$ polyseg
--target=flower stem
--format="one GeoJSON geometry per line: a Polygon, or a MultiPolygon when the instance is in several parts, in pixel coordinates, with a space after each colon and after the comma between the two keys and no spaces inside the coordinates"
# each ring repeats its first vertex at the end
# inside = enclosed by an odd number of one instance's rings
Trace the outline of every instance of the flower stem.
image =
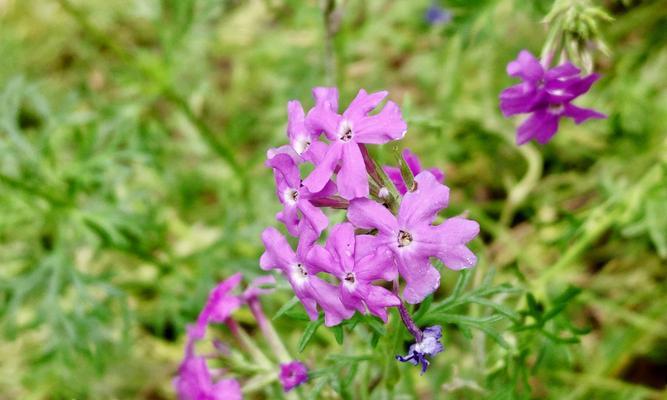
{"type": "Polygon", "coordinates": [[[292,358],[286,348],[270,321],[266,317],[262,309],[259,299],[253,298],[248,301],[249,308],[257,321],[259,326],[267,341],[275,353],[280,363],[286,363],[291,362],[292,358]]]}
{"type": "Polygon", "coordinates": [[[423,338],[423,333],[419,327],[415,323],[411,317],[403,302],[401,302],[398,309],[401,319],[409,332],[410,332],[417,342],[421,342],[423,338]]]}
{"type": "Polygon", "coordinates": [[[260,349],[245,331],[237,322],[230,318],[225,322],[232,334],[238,341],[252,356],[259,365],[269,370],[273,368],[271,362],[265,354],[260,349]]]}

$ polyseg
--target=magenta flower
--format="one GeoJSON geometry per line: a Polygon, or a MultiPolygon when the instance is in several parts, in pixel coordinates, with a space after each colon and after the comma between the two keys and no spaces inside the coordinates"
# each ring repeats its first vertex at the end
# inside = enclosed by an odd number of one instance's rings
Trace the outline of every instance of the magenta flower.
{"type": "Polygon", "coordinates": [[[406,132],[407,126],[401,115],[399,107],[389,100],[378,114],[368,115],[389,94],[385,91],[368,94],[365,90],[361,90],[342,115],[337,114],[337,99],[332,89],[316,88],[313,95],[321,99],[307,115],[305,125],[309,132],[324,133],[331,142],[324,157],[304,181],[304,185],[312,192],[322,191],[336,168],[340,164],[336,182],[341,196],[347,199],[369,196],[369,188],[365,165],[359,144],[381,144],[402,138],[406,132]]]}
{"type": "Polygon", "coordinates": [[[594,82],[600,77],[595,73],[582,78],[579,76],[581,71],[571,63],[567,62],[557,67],[545,70],[541,63],[528,51],[523,50],[519,54],[517,60],[510,62],[507,67],[507,75],[520,78],[523,82],[503,90],[500,95],[500,108],[504,115],[508,116],[524,113],[531,113],[530,117],[520,125],[517,131],[517,144],[521,145],[533,139],[542,144],[547,143],[557,131],[560,118],[567,117],[574,119],[575,123],[579,124],[591,118],[606,118],[606,116],[594,110],[577,107],[570,102],[588,91],[594,82]]]}
{"type": "MultiPolygon", "coordinates": [[[[287,135],[290,142],[290,147],[301,159],[315,163],[319,163],[326,153],[327,148],[326,144],[318,140],[319,132],[314,133],[307,130],[305,124],[305,114],[302,106],[300,102],[296,100],[290,100],[287,107],[288,115],[287,135]]],[[[337,90],[332,88],[333,93],[329,93],[328,89],[325,93],[313,93],[317,103],[325,101],[330,102],[332,97],[337,97],[337,90]]]]}
{"type": "Polygon", "coordinates": [[[177,395],[180,400],[242,400],[242,395],[239,383],[236,379],[221,379],[214,383],[213,378],[204,357],[196,356],[194,352],[194,337],[190,336],[186,346],[185,357],[179,368],[178,375],[173,382],[177,395]]]}
{"type": "Polygon", "coordinates": [[[205,334],[207,326],[210,322],[222,323],[226,321],[233,312],[241,306],[243,302],[238,296],[229,293],[239,285],[243,277],[241,273],[236,273],[217,285],[210,293],[206,304],[199,315],[196,323],[190,333],[194,339],[202,339],[205,334]]]}
{"type": "Polygon", "coordinates": [[[311,265],[319,271],[324,271],[339,279],[339,297],[345,307],[365,313],[366,309],[386,322],[387,318],[386,308],[400,305],[400,299],[390,291],[380,286],[373,285],[374,281],[381,280],[390,281],[396,278],[397,272],[391,251],[385,248],[378,249],[375,243],[375,237],[368,235],[355,236],[353,224],[347,223],[337,225],[332,229],[325,248],[317,245],[313,246],[308,255],[308,259],[311,265]]]}
{"type": "Polygon", "coordinates": [[[398,216],[392,215],[390,211],[381,205],[366,198],[351,200],[348,212],[348,218],[355,226],[365,229],[377,229],[376,244],[386,246],[392,250],[397,260],[399,273],[407,283],[403,293],[404,298],[408,303],[417,304],[439,287],[440,273],[430,264],[429,257],[438,257],[448,268],[456,270],[471,267],[476,263],[476,256],[466,247],[466,243],[473,239],[479,232],[478,222],[459,217],[449,218],[439,225],[432,225],[439,211],[448,205],[449,188],[437,182],[436,178],[428,171],[424,171],[415,176],[416,190],[405,194],[399,208],[398,216]]]}
{"type": "Polygon", "coordinates": [[[262,269],[279,269],[286,277],[290,283],[297,297],[302,303],[309,317],[313,320],[318,319],[318,305],[324,312],[326,326],[333,326],[350,317],[354,314],[354,310],[347,309],[338,297],[338,291],[336,287],[316,276],[317,271],[311,266],[306,257],[317,237],[313,231],[302,230],[296,254],[292,249],[283,235],[276,228],[269,227],[262,232],[262,240],[266,249],[260,259],[260,265],[262,269]]]}
{"type": "Polygon", "coordinates": [[[291,361],[293,362],[281,364],[280,369],[279,378],[285,392],[288,392],[294,388],[304,383],[308,380],[308,371],[306,366],[302,363],[298,361],[291,361]]]}
{"type": "Polygon", "coordinates": [[[330,181],[317,193],[312,193],[301,184],[300,173],[298,166],[288,154],[277,154],[267,161],[267,165],[273,168],[276,185],[276,194],[283,206],[283,210],[276,215],[277,219],[284,223],[290,234],[297,236],[303,227],[300,222],[305,221],[313,231],[319,235],[328,226],[328,219],[322,211],[310,202],[314,199],[323,198],[334,194],[336,190],[335,184],[330,181]],[[299,217],[299,212],[303,217],[299,217]]]}
{"type": "MultiPolygon", "coordinates": [[[[400,168],[391,166],[383,166],[383,169],[401,195],[404,195],[408,190],[401,174],[400,168]]],[[[408,167],[414,176],[418,175],[422,170],[421,162],[417,156],[408,149],[407,148],[403,150],[402,155],[408,167]]],[[[439,168],[428,168],[427,171],[431,172],[439,183],[444,183],[444,174],[439,168]]]]}
{"type": "Polygon", "coordinates": [[[408,362],[414,365],[421,365],[421,374],[423,374],[427,369],[430,363],[427,357],[432,357],[443,351],[445,347],[441,344],[440,340],[442,336],[442,327],[438,325],[426,328],[422,332],[422,339],[410,346],[408,353],[409,354],[404,357],[397,355],[396,359],[401,362],[408,362]]]}

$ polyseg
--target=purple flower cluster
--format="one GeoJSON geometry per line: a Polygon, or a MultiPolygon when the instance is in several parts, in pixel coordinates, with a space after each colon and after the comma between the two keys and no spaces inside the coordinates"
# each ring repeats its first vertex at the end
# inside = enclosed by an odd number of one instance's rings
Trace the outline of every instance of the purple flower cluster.
{"type": "Polygon", "coordinates": [[[352,317],[355,312],[372,314],[387,322],[387,308],[402,306],[402,299],[415,305],[439,287],[440,273],[431,263],[432,258],[440,259],[447,267],[456,270],[474,266],[477,257],[465,246],[479,233],[479,225],[474,221],[461,217],[453,217],[437,223],[438,213],[449,205],[449,188],[443,184],[444,174],[438,169],[423,170],[417,157],[408,150],[403,151],[405,170],[387,166],[380,168],[370,156],[366,145],[386,143],[402,139],[408,128],[395,102],[388,101],[374,113],[388,92],[368,93],[362,89],[343,112],[339,113],[337,89],[317,87],[313,91],[315,106],[306,113],[298,101],[289,101],[287,134],[290,144],[268,151],[267,166],[273,169],[277,196],[283,207],[276,217],[297,240],[296,251],[291,247],[287,238],[274,228],[268,228],[261,234],[265,249],[259,264],[264,270],[277,269],[285,276],[311,319],[317,319],[320,309],[324,314],[325,325],[332,326],[352,317]],[[317,243],[329,226],[328,218],[321,208],[328,208],[347,209],[347,221],[333,225],[329,230],[324,243],[317,243]],[[312,164],[310,175],[301,176],[302,164],[312,164]],[[406,282],[401,297],[398,292],[399,278],[406,282]],[[403,182],[408,175],[410,182],[403,182]]]}
{"type": "Polygon", "coordinates": [[[548,68],[542,65],[530,52],[523,50],[519,54],[517,59],[509,63],[507,67],[507,74],[523,81],[504,90],[500,93],[500,108],[505,117],[520,114],[531,114],[517,129],[517,144],[521,145],[533,139],[542,144],[547,143],[554,135],[558,129],[560,119],[564,117],[572,118],[577,125],[591,118],[606,118],[606,116],[594,110],[578,107],[572,104],[573,100],[586,93],[599,77],[596,73],[584,77],[580,76],[581,71],[571,63],[567,62],[553,68],[548,68]]]}
{"type": "MultiPolygon", "coordinates": [[[[211,291],[206,304],[200,313],[195,324],[188,327],[184,358],[178,370],[178,375],[173,382],[178,398],[182,400],[239,400],[243,398],[239,381],[234,378],[224,378],[225,370],[210,370],[207,361],[208,357],[197,355],[195,349],[196,343],[204,339],[206,335],[206,331],[210,323],[226,324],[242,346],[247,341],[240,333],[241,328],[232,318],[233,312],[245,304],[249,307],[261,330],[269,341],[273,340],[273,332],[262,310],[258,296],[271,292],[266,286],[274,284],[276,280],[271,276],[260,277],[251,282],[243,293],[234,295],[234,290],[238,287],[243,277],[241,273],[236,273],[221,283],[211,291]]],[[[280,364],[280,371],[277,376],[286,392],[306,382],[308,378],[308,371],[305,365],[298,361],[294,360],[280,364]]],[[[225,346],[219,342],[214,341],[214,347],[219,350],[225,346]]]]}

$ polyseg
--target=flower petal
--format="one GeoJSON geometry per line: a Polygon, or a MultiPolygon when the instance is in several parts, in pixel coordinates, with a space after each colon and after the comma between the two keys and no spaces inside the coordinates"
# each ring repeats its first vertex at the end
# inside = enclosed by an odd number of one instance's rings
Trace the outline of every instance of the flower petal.
{"type": "Polygon", "coordinates": [[[283,235],[276,229],[272,227],[268,227],[262,233],[261,238],[265,247],[265,251],[260,258],[260,267],[265,270],[277,268],[284,271],[288,271],[289,266],[296,262],[296,255],[283,235]]]}
{"type": "Polygon", "coordinates": [[[558,123],[559,117],[544,110],[534,111],[534,113],[520,125],[517,131],[517,144],[521,145],[532,139],[534,139],[543,144],[547,143],[556,132],[558,128],[558,123]]]}
{"type": "Polygon", "coordinates": [[[510,62],[507,66],[507,73],[511,76],[520,78],[527,81],[537,81],[542,78],[544,74],[544,70],[538,59],[534,57],[531,53],[523,49],[519,54],[516,60],[510,62]]]}
{"type": "Polygon", "coordinates": [[[381,91],[369,94],[364,89],[360,89],[357,95],[350,103],[343,115],[345,117],[352,120],[356,120],[366,116],[371,111],[376,108],[379,103],[388,95],[388,91],[381,91]]]}
{"type": "Polygon", "coordinates": [[[305,121],[305,127],[314,137],[318,137],[323,133],[331,140],[335,140],[339,123],[341,120],[341,116],[336,113],[328,102],[324,102],[315,105],[307,114],[305,121]]]}
{"type": "Polygon", "coordinates": [[[338,109],[338,98],[339,96],[337,87],[315,87],[312,91],[313,98],[315,99],[316,104],[328,107],[334,112],[337,113],[338,109]]]}
{"type": "Polygon", "coordinates": [[[417,252],[401,252],[399,255],[399,271],[402,278],[407,282],[403,292],[403,297],[405,301],[411,304],[417,304],[423,301],[423,299],[433,292],[439,287],[440,281],[440,273],[432,266],[427,257],[417,252]]]}
{"type": "Polygon", "coordinates": [[[331,231],[325,247],[338,263],[341,268],[341,272],[352,272],[355,265],[355,234],[353,225],[349,223],[342,223],[334,226],[331,231]]]}
{"type": "Polygon", "coordinates": [[[438,182],[434,176],[428,171],[423,171],[415,177],[416,190],[405,194],[400,206],[398,216],[399,226],[403,228],[409,228],[432,223],[440,210],[448,206],[449,188],[438,182]]]}
{"type": "Polygon", "coordinates": [[[391,166],[383,166],[384,171],[395,186],[399,193],[403,195],[407,192],[407,188],[404,182],[399,168],[391,166]]]}
{"type": "Polygon", "coordinates": [[[357,144],[353,142],[349,142],[342,146],[343,150],[341,164],[341,168],[338,173],[336,182],[340,195],[346,199],[351,199],[359,197],[368,197],[369,191],[368,179],[362,154],[357,144]]]}
{"type": "Polygon", "coordinates": [[[566,104],[565,106],[564,115],[573,119],[576,124],[580,124],[591,118],[600,119],[608,118],[605,114],[603,114],[591,109],[583,108],[578,107],[571,104],[566,104]]]}
{"type": "Polygon", "coordinates": [[[359,143],[378,144],[383,144],[393,140],[397,140],[403,138],[407,130],[407,125],[402,116],[401,111],[397,104],[389,100],[384,108],[378,113],[379,114],[353,119],[353,124],[355,136],[355,141],[359,143]]]}
{"type": "Polygon", "coordinates": [[[358,228],[367,229],[371,229],[375,228],[384,233],[391,234],[397,231],[397,223],[395,218],[388,209],[377,203],[367,198],[359,198],[351,201],[348,210],[347,216],[348,220],[358,228]]]}
{"type": "Polygon", "coordinates": [[[297,206],[302,213],[305,220],[318,235],[326,229],[328,225],[328,219],[322,210],[312,205],[310,201],[303,199],[298,201],[297,206]]]}
{"type": "Polygon", "coordinates": [[[303,185],[307,187],[310,192],[317,192],[323,189],[329,180],[340,159],[343,157],[343,145],[340,143],[333,143],[329,147],[325,156],[322,160],[303,182],[303,185]]]}

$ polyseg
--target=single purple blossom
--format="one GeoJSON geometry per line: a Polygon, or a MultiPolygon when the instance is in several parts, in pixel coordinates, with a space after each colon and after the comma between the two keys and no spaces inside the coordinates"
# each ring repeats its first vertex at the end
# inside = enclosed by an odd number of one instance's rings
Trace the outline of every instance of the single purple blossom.
{"type": "Polygon", "coordinates": [[[273,227],[269,227],[262,232],[262,240],[266,249],[260,259],[260,267],[265,270],[272,269],[279,269],[286,277],[290,283],[297,297],[302,303],[310,319],[314,320],[318,318],[318,305],[324,312],[326,326],[333,326],[350,317],[354,314],[354,310],[347,309],[338,297],[338,291],[336,287],[316,276],[317,271],[311,266],[307,259],[307,255],[318,236],[313,232],[308,230],[303,230],[295,253],[283,235],[273,227]]]}
{"type": "MultiPolygon", "coordinates": [[[[391,166],[383,166],[383,169],[389,178],[394,184],[401,195],[404,195],[408,190],[402,176],[400,168],[391,166]]],[[[419,158],[407,148],[402,151],[403,158],[411,172],[415,176],[419,174],[423,170],[419,158]]],[[[427,171],[431,172],[439,183],[444,183],[444,174],[439,168],[428,168],[427,171]]]]}
{"type": "MultiPolygon", "coordinates": [[[[336,168],[340,165],[336,182],[341,196],[347,199],[369,196],[368,177],[359,144],[382,144],[402,138],[406,132],[407,126],[401,115],[400,109],[394,102],[388,101],[379,114],[369,115],[389,93],[383,91],[369,94],[362,88],[341,116],[337,113],[338,103],[333,97],[320,101],[308,112],[305,122],[306,128],[312,132],[324,133],[331,142],[324,157],[303,183],[311,192],[318,192],[324,188],[336,168]]],[[[314,93],[327,90],[323,88],[315,88],[314,93]]]]}
{"type": "Polygon", "coordinates": [[[312,204],[310,200],[327,197],[336,193],[336,185],[331,180],[317,193],[310,192],[301,182],[299,169],[293,158],[286,154],[277,154],[267,161],[267,165],[273,169],[276,183],[276,194],[283,206],[283,210],[276,215],[277,219],[284,223],[290,234],[297,237],[301,229],[305,229],[300,222],[305,221],[310,225],[306,229],[311,229],[319,235],[328,226],[328,219],[321,209],[312,204]],[[304,217],[300,218],[299,212],[304,217]]]}
{"type": "Polygon", "coordinates": [[[242,305],[243,300],[237,296],[229,293],[239,285],[243,277],[241,273],[236,273],[217,285],[210,293],[206,304],[198,316],[196,324],[191,331],[191,335],[196,339],[202,339],[205,334],[207,326],[210,322],[222,323],[226,321],[232,313],[242,305]]]}
{"type": "Polygon", "coordinates": [[[432,4],[426,11],[424,15],[425,21],[430,24],[435,26],[448,24],[452,19],[452,13],[436,4],[432,4]]]}
{"type": "Polygon", "coordinates": [[[291,362],[281,364],[280,369],[279,378],[285,392],[288,392],[294,388],[304,383],[308,380],[308,368],[302,363],[296,360],[291,362]]]}
{"type": "Polygon", "coordinates": [[[399,273],[407,283],[402,296],[408,303],[415,304],[420,302],[439,287],[440,273],[430,264],[429,257],[438,257],[448,268],[456,270],[471,267],[476,263],[476,256],[466,247],[466,243],[473,239],[479,232],[479,226],[477,222],[460,217],[449,218],[439,225],[432,225],[439,211],[448,206],[449,190],[445,185],[440,184],[430,172],[424,170],[415,177],[416,189],[405,194],[399,208],[398,216],[394,216],[390,211],[381,205],[367,198],[355,199],[350,202],[347,216],[350,222],[361,229],[377,229],[376,243],[392,250],[397,260],[399,273]]]}
{"type": "Polygon", "coordinates": [[[215,382],[204,357],[197,356],[194,351],[194,337],[190,336],[186,345],[185,356],[179,368],[178,375],[173,381],[173,385],[180,400],[242,400],[242,395],[239,383],[236,379],[222,379],[215,382]]]}
{"type": "Polygon", "coordinates": [[[426,328],[422,332],[422,339],[410,346],[408,353],[405,357],[398,355],[397,354],[396,359],[401,362],[408,362],[414,365],[421,365],[421,374],[423,374],[427,369],[430,363],[427,357],[432,357],[443,351],[445,347],[441,344],[440,340],[442,336],[442,327],[438,325],[426,328]]]}
{"type": "Polygon", "coordinates": [[[582,108],[575,106],[571,102],[588,91],[594,82],[600,77],[596,74],[592,74],[585,77],[580,77],[580,70],[572,64],[568,62],[554,68],[546,69],[530,52],[523,50],[516,59],[508,64],[507,72],[510,76],[520,78],[523,82],[503,90],[500,95],[500,108],[505,116],[526,113],[533,114],[520,125],[517,131],[517,144],[521,145],[533,139],[542,144],[547,143],[557,131],[560,118],[567,117],[574,119],[575,123],[579,124],[591,118],[606,118],[606,116],[594,110],[582,108]]]}
{"type": "Polygon", "coordinates": [[[373,285],[374,281],[380,280],[391,281],[397,277],[397,271],[391,251],[385,248],[377,248],[374,236],[366,235],[355,236],[354,227],[349,222],[333,226],[325,247],[314,245],[307,256],[311,265],[319,271],[324,271],[339,279],[339,298],[348,309],[355,309],[361,313],[365,313],[366,309],[386,322],[387,318],[386,308],[400,305],[400,299],[390,291],[380,286],[373,285]]]}
{"type": "MultiPolygon", "coordinates": [[[[300,159],[314,163],[319,163],[326,153],[328,145],[318,140],[319,132],[315,133],[307,130],[305,124],[305,114],[302,106],[300,102],[296,100],[292,100],[288,102],[287,110],[288,114],[287,135],[290,142],[289,146],[300,159]]],[[[333,98],[337,98],[337,90],[334,88],[320,88],[325,89],[313,94],[316,100],[316,104],[326,101],[329,105],[333,98]]]]}

